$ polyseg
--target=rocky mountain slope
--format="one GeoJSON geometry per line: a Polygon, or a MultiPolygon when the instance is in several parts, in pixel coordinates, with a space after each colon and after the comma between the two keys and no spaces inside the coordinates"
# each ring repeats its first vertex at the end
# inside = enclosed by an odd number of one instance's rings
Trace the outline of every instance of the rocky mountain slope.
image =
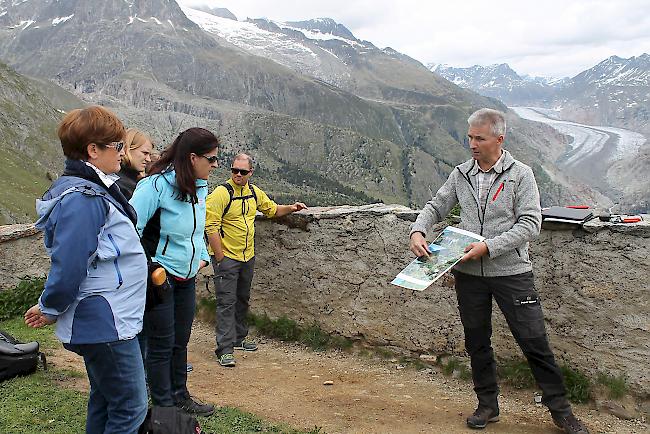
{"type": "MultiPolygon", "coordinates": [[[[488,106],[506,109],[500,102],[458,87],[427,70],[422,64],[393,50],[377,48],[369,42],[359,40],[345,27],[327,18],[281,24],[267,20],[236,21],[225,11],[181,9],[174,1],[152,0],[107,0],[103,2],[38,0],[19,2],[1,0],[0,5],[0,57],[23,74],[48,79],[80,96],[85,102],[105,104],[118,112],[129,126],[143,127],[161,144],[167,143],[182,129],[197,125],[211,128],[224,139],[223,166],[227,167],[229,157],[241,150],[251,151],[259,161],[256,182],[280,200],[304,197],[313,204],[364,203],[375,201],[395,202],[420,206],[438,189],[453,166],[467,158],[466,116],[479,107],[488,106]]],[[[562,198],[594,193],[577,187],[546,159],[547,150],[561,143],[535,137],[528,126],[510,135],[510,145],[521,150],[518,157],[541,170],[548,185],[543,198],[546,203],[556,203],[562,198]]],[[[228,175],[222,171],[215,176],[215,182],[228,175]]]]}
{"type": "Polygon", "coordinates": [[[56,136],[56,126],[63,113],[61,109],[67,109],[84,104],[70,94],[54,85],[31,80],[21,76],[0,62],[0,224],[34,221],[35,213],[35,198],[41,196],[57,173],[61,166],[61,156],[60,145],[56,136]]]}

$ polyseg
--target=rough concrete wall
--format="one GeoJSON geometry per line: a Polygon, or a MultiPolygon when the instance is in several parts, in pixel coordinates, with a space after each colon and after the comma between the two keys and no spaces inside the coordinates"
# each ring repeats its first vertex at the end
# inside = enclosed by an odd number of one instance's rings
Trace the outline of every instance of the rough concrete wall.
{"type": "MultiPolygon", "coordinates": [[[[313,214],[302,216],[294,215],[279,221],[261,219],[256,226],[256,272],[252,297],[252,310],[275,317],[284,315],[305,323],[316,322],[325,330],[379,345],[389,345],[417,352],[462,354],[464,347],[452,277],[439,281],[423,292],[409,291],[390,285],[390,281],[412,258],[407,245],[409,227],[416,214],[403,210],[397,212],[379,208],[362,210],[333,209],[324,213],[314,209],[313,214]]],[[[650,394],[650,371],[647,366],[650,355],[650,222],[632,225],[617,225],[590,221],[583,230],[544,230],[531,247],[537,288],[542,298],[549,336],[557,358],[593,376],[600,372],[616,375],[625,374],[630,384],[641,394],[650,394]]],[[[502,317],[495,304],[493,342],[499,357],[522,357],[502,317]]]]}
{"type": "MultiPolygon", "coordinates": [[[[412,258],[407,245],[409,226],[418,213],[399,206],[363,206],[314,209],[275,220],[258,220],[256,227],[256,268],[252,298],[252,311],[275,317],[285,315],[304,324],[318,323],[322,329],[375,345],[390,346],[419,353],[463,354],[464,345],[452,277],[442,279],[423,292],[406,290],[390,285],[390,281],[412,258]]],[[[531,247],[536,283],[545,310],[548,333],[557,358],[593,376],[600,372],[616,375],[624,374],[637,393],[650,395],[650,371],[646,368],[650,355],[650,224],[646,215],[644,223],[629,225],[589,222],[583,230],[544,230],[531,247]]],[[[13,238],[2,235],[11,232],[0,227],[0,270],[3,287],[13,286],[21,275],[42,275],[47,268],[41,237],[27,227],[14,232],[13,238]],[[27,237],[15,237],[21,230],[27,237]]],[[[493,344],[499,357],[521,357],[500,313],[495,310],[493,344]]],[[[199,292],[206,287],[199,281],[199,292]]]]}
{"type": "Polygon", "coordinates": [[[44,249],[42,233],[38,231],[30,224],[17,224],[13,225],[0,226],[0,290],[12,288],[25,276],[38,277],[46,275],[49,269],[49,258],[44,249]]]}

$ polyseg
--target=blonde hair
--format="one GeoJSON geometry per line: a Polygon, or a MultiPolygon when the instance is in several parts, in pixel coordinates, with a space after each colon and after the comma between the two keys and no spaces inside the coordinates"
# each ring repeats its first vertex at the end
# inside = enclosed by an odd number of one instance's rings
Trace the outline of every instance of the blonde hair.
{"type": "Polygon", "coordinates": [[[124,140],[125,150],[125,154],[122,159],[122,165],[124,166],[131,167],[131,158],[130,151],[137,149],[145,144],[147,141],[153,144],[151,138],[143,132],[133,128],[128,128],[126,132],[124,140]]]}

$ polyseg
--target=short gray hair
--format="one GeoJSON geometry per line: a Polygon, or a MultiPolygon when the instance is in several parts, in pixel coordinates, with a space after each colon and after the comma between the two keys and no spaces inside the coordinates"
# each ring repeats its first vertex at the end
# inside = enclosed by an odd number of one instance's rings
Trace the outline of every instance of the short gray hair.
{"type": "Polygon", "coordinates": [[[483,108],[476,111],[470,115],[467,121],[470,126],[489,125],[491,131],[494,136],[505,136],[506,132],[506,122],[504,113],[493,109],[483,108]]]}
{"type": "Polygon", "coordinates": [[[245,160],[248,162],[249,166],[250,169],[254,169],[254,159],[250,156],[248,154],[242,153],[238,153],[233,159],[233,163],[238,160],[245,160]]]}

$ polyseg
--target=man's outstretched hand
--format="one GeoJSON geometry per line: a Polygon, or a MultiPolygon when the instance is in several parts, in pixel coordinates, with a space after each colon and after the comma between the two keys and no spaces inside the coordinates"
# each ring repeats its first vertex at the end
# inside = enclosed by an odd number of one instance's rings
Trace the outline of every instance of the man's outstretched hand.
{"type": "Polygon", "coordinates": [[[423,257],[421,256],[429,257],[429,252],[427,243],[422,233],[420,232],[414,232],[410,238],[410,250],[418,257],[423,257]]]}
{"type": "Polygon", "coordinates": [[[300,211],[304,209],[307,209],[307,207],[304,203],[300,202],[296,202],[290,207],[292,207],[291,211],[294,212],[300,211]]]}

